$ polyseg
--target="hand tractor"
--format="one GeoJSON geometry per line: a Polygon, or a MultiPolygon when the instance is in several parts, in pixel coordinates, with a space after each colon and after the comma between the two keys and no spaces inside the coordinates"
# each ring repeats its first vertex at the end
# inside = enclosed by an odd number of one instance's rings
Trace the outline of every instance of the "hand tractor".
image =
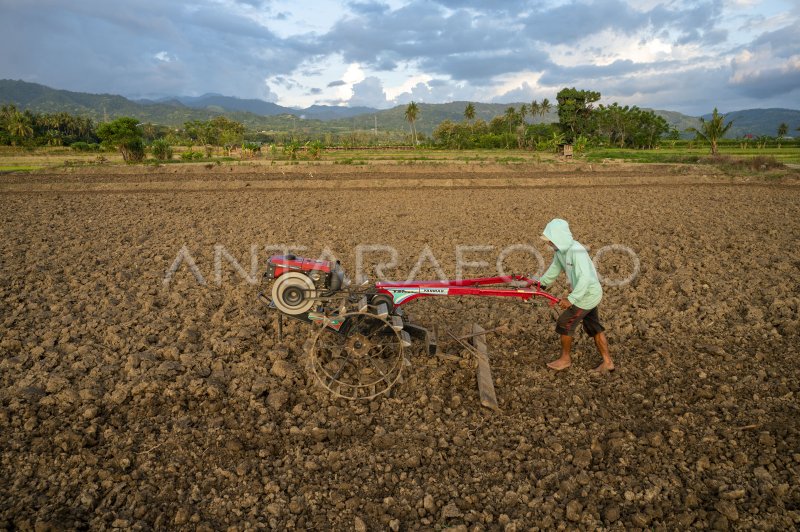
{"type": "Polygon", "coordinates": [[[430,355],[435,353],[437,340],[433,332],[410,321],[401,307],[421,297],[470,296],[514,297],[526,301],[535,297],[544,298],[552,305],[558,302],[558,298],[542,290],[539,280],[515,275],[453,280],[364,282],[356,286],[351,283],[339,261],[317,260],[290,255],[270,256],[264,279],[271,285],[258,296],[272,309],[279,312],[279,333],[282,337],[282,315],[320,326],[306,345],[310,360],[310,368],[317,380],[334,395],[349,399],[370,399],[387,392],[400,380],[404,367],[409,364],[406,355],[413,338],[424,341],[430,355]]]}

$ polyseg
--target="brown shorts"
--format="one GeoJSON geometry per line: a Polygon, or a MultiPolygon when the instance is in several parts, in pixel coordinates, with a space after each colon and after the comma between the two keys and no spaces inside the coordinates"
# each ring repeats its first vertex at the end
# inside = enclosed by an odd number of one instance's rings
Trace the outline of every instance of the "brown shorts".
{"type": "Polygon", "coordinates": [[[561,313],[556,324],[556,332],[561,335],[573,336],[578,324],[582,323],[585,331],[589,337],[593,337],[599,333],[605,330],[599,319],[598,306],[590,310],[585,310],[573,305],[561,313]]]}

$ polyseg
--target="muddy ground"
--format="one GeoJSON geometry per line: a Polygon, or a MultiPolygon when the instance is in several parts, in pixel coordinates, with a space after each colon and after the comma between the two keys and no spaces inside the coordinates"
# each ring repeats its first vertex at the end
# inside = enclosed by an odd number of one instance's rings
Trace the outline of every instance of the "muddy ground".
{"type": "MultiPolygon", "coordinates": [[[[795,181],[734,180],[689,166],[572,165],[439,165],[340,167],[226,168],[75,169],[67,173],[0,176],[0,529],[165,528],[200,530],[268,528],[386,530],[455,529],[787,529],[800,526],[800,189],[795,181]],[[589,371],[600,361],[589,338],[577,336],[574,367],[557,375],[544,366],[558,351],[550,308],[504,299],[428,299],[407,305],[414,321],[462,332],[473,323],[501,330],[487,338],[501,413],[494,414],[479,405],[473,359],[455,344],[440,345],[447,357],[429,357],[418,351],[394,395],[363,404],[333,399],[305,376],[302,346],[311,328],[292,322],[278,342],[276,321],[255,298],[261,286],[247,283],[222,253],[220,276],[215,276],[215,246],[220,245],[248,271],[254,244],[258,274],[263,273],[269,245],[305,246],[307,254],[335,253],[352,272],[359,243],[396,247],[399,264],[386,275],[405,279],[427,246],[447,276],[456,275],[456,246],[490,246],[467,254],[467,260],[489,262],[468,274],[493,274],[495,261],[506,245],[529,244],[551,259],[537,236],[549,219],[567,217],[577,238],[595,251],[617,243],[635,252],[641,267],[632,283],[606,287],[601,309],[617,371],[600,377],[589,371]],[[166,286],[163,279],[184,245],[206,284],[200,284],[185,260],[166,286]]],[[[632,257],[619,249],[602,254],[597,268],[612,284],[633,274],[632,257]]],[[[506,268],[521,274],[540,268],[532,255],[508,253],[506,268]]],[[[434,275],[433,261],[425,260],[418,277],[434,275]]],[[[389,257],[368,254],[367,265],[389,257]]],[[[566,291],[563,277],[554,291],[566,291]]]]}

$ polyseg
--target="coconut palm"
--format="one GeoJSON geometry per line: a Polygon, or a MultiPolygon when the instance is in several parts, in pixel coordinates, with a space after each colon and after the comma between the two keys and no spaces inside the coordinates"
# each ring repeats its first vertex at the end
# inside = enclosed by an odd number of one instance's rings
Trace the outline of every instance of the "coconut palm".
{"type": "Polygon", "coordinates": [[[509,106],[506,110],[505,117],[509,127],[509,132],[513,132],[513,128],[514,128],[518,119],[517,111],[513,106],[509,106]]]}
{"type": "Polygon", "coordinates": [[[537,100],[533,100],[530,105],[529,109],[532,117],[535,121],[535,117],[540,114],[540,105],[538,101],[537,100]]]}
{"type": "Polygon", "coordinates": [[[464,111],[464,116],[467,120],[471,122],[473,119],[474,121],[476,110],[475,112],[475,107],[473,103],[469,102],[466,107],[464,111]]]}
{"type": "Polygon", "coordinates": [[[783,137],[788,133],[789,125],[785,123],[781,123],[778,128],[777,133],[778,133],[778,137],[783,137]]]}
{"type": "Polygon", "coordinates": [[[27,138],[33,135],[33,130],[30,119],[26,114],[15,111],[10,117],[6,126],[8,131],[11,136],[23,139],[27,138]]]}
{"type": "Polygon", "coordinates": [[[538,110],[540,116],[543,117],[551,111],[552,107],[551,102],[550,104],[549,99],[545,98],[544,98],[540,104],[538,110]]]}
{"type": "Polygon", "coordinates": [[[416,134],[415,123],[419,115],[419,108],[417,104],[412,100],[407,106],[404,114],[405,118],[410,124],[412,132],[412,137],[414,146],[418,145],[417,144],[417,138],[416,134]]]}
{"type": "Polygon", "coordinates": [[[731,127],[733,125],[733,121],[724,124],[724,115],[719,114],[717,108],[714,108],[711,119],[708,121],[701,117],[700,119],[700,128],[691,127],[686,131],[695,133],[698,139],[704,140],[710,143],[712,156],[718,155],[718,142],[731,127]]]}
{"type": "Polygon", "coordinates": [[[17,107],[13,104],[4,104],[0,109],[0,123],[2,123],[5,127],[11,119],[11,118],[17,111],[17,107]]]}

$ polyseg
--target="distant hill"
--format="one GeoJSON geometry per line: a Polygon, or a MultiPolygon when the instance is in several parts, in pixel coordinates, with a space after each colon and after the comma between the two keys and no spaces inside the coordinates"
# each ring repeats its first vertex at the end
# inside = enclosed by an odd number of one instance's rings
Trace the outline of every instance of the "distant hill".
{"type": "Polygon", "coordinates": [[[159,102],[168,101],[176,101],[187,107],[198,109],[208,109],[221,112],[232,111],[246,112],[258,115],[269,116],[284,114],[291,114],[293,110],[274,103],[256,99],[242,99],[210,93],[197,97],[190,97],[182,96],[159,100],[159,102]]]}
{"type": "MultiPolygon", "coordinates": [[[[19,108],[39,112],[67,112],[71,114],[90,117],[98,122],[124,116],[135,117],[144,122],[178,127],[191,120],[207,120],[217,116],[225,116],[243,123],[249,130],[275,132],[304,131],[314,133],[341,133],[356,130],[371,130],[377,125],[378,131],[409,131],[409,125],[405,118],[405,104],[384,110],[360,107],[314,105],[305,109],[295,109],[256,99],[243,99],[215,94],[207,94],[197,97],[170,97],[155,101],[145,100],[134,101],[118,95],[84,93],[53,89],[40,84],[11,80],[0,80],[0,104],[13,103],[19,108]]],[[[730,112],[724,116],[735,121],[727,137],[739,137],[746,134],[776,136],[779,123],[787,122],[791,136],[800,124],[800,111],[787,109],[756,109],[730,112]]],[[[419,118],[416,124],[418,132],[430,134],[438,124],[445,120],[460,121],[464,119],[464,111],[469,102],[459,101],[439,104],[419,103],[419,118]]],[[[493,117],[504,114],[509,106],[519,109],[522,102],[499,104],[473,102],[476,118],[489,122],[493,117]]],[[[684,135],[687,128],[699,126],[698,118],[671,111],[653,110],[684,135]]],[[[558,122],[555,106],[546,116],[528,117],[528,121],[534,123],[558,122]]]]}
{"type": "MultiPolygon", "coordinates": [[[[74,115],[90,117],[97,122],[108,120],[123,116],[132,116],[143,122],[172,126],[181,126],[186,122],[192,120],[206,120],[219,116],[226,116],[242,123],[250,129],[260,131],[291,131],[297,128],[299,121],[304,128],[320,129],[322,122],[309,120],[301,121],[287,108],[278,107],[280,112],[268,117],[237,109],[228,109],[210,103],[202,107],[189,107],[175,98],[153,101],[145,100],[137,102],[117,95],[84,93],[53,89],[39,84],[10,80],[0,80],[0,104],[13,103],[20,109],[46,113],[67,112],[74,115]]],[[[217,99],[216,103],[225,103],[217,99]]]]}
{"type": "MultiPolygon", "coordinates": [[[[734,111],[723,113],[726,123],[732,120],[733,125],[726,136],[728,138],[740,138],[749,134],[757,137],[762,135],[776,137],[778,129],[781,123],[786,123],[789,127],[788,136],[798,136],[797,128],[800,127],[800,111],[780,108],[771,108],[767,109],[757,109],[734,111]]],[[[710,119],[712,115],[710,113],[702,117],[706,120],[710,119]]]]}
{"type": "Polygon", "coordinates": [[[692,133],[687,133],[686,130],[691,127],[699,128],[700,122],[697,117],[693,117],[676,112],[670,111],[647,109],[652,111],[666,120],[670,127],[676,129],[680,134],[682,138],[690,138],[694,136],[692,133]]]}
{"type": "Polygon", "coordinates": [[[322,105],[313,105],[305,109],[297,109],[292,111],[299,114],[305,118],[321,120],[325,121],[340,118],[347,118],[364,114],[375,113],[377,110],[373,108],[357,106],[357,107],[332,106],[322,105]]]}

